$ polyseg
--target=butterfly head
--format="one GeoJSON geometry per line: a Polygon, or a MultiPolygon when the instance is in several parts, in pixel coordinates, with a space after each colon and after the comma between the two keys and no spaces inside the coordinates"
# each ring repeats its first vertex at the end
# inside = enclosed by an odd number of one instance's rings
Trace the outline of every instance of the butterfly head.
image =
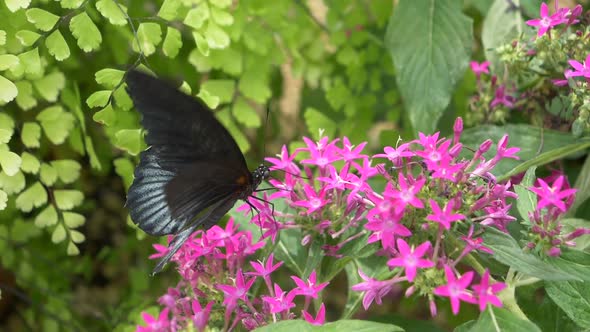
{"type": "Polygon", "coordinates": [[[261,164],[252,172],[253,182],[254,186],[256,187],[264,180],[268,179],[270,175],[270,171],[268,167],[263,164],[261,164]]]}

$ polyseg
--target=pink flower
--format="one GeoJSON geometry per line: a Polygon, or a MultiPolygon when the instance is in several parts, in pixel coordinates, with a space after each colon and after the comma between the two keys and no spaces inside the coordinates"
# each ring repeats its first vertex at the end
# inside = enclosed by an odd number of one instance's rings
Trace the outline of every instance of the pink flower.
{"type": "Polygon", "coordinates": [[[495,98],[491,101],[490,105],[491,109],[501,104],[508,108],[513,108],[514,106],[515,99],[512,95],[506,94],[506,89],[505,85],[499,85],[495,92],[495,98]]]}
{"type": "Polygon", "coordinates": [[[191,301],[191,305],[193,313],[192,317],[191,317],[194,325],[200,332],[204,331],[207,326],[209,319],[210,314],[214,301],[210,301],[203,309],[197,299],[191,301]]]}
{"type": "Polygon", "coordinates": [[[307,214],[309,215],[319,210],[331,201],[325,198],[326,192],[322,187],[318,195],[315,191],[311,185],[305,183],[303,189],[306,195],[305,199],[293,202],[294,205],[303,207],[307,208],[307,214]]]}
{"type": "Polygon", "coordinates": [[[590,78],[590,55],[589,53],[585,59],[583,64],[575,60],[568,60],[568,62],[575,70],[569,72],[569,77],[577,77],[582,76],[588,78],[590,78]]]}
{"type": "Polygon", "coordinates": [[[141,313],[143,320],[148,324],[145,326],[137,326],[136,332],[156,332],[167,331],[170,326],[170,322],[168,318],[169,309],[166,308],[159,314],[157,319],[145,312],[141,313]]]}
{"type": "Polygon", "coordinates": [[[310,275],[306,282],[295,276],[291,276],[291,277],[298,287],[293,290],[294,295],[302,295],[310,297],[316,299],[318,298],[318,293],[324,289],[330,282],[320,283],[322,284],[316,284],[316,271],[314,270],[310,275]]]}
{"type": "Polygon", "coordinates": [[[243,274],[241,268],[236,275],[235,286],[229,285],[218,284],[217,288],[224,292],[225,297],[223,303],[227,306],[227,310],[230,311],[237,305],[237,301],[241,299],[241,300],[245,301],[249,290],[255,281],[255,278],[251,278],[250,280],[246,281],[243,274]]]}
{"type": "Polygon", "coordinates": [[[466,290],[473,278],[475,272],[471,271],[466,273],[458,279],[456,277],[451,267],[445,265],[444,267],[447,280],[447,284],[443,286],[439,286],[435,288],[433,293],[436,295],[449,297],[451,304],[453,314],[458,314],[460,305],[460,301],[471,303],[476,303],[475,298],[466,290]]]}
{"type": "Polygon", "coordinates": [[[568,189],[562,190],[562,187],[564,183],[564,176],[559,176],[553,183],[550,187],[542,178],[537,180],[540,186],[541,187],[533,187],[528,189],[535,193],[542,199],[538,203],[537,209],[539,210],[547,206],[554,206],[563,212],[566,212],[566,206],[564,200],[570,196],[575,194],[577,190],[572,188],[568,189]]]}
{"type": "Polygon", "coordinates": [[[302,311],[302,314],[305,320],[309,323],[313,325],[318,326],[323,325],[325,322],[325,306],[323,302],[317,312],[316,318],[312,318],[314,317],[306,311],[302,311]]]}
{"type": "Polygon", "coordinates": [[[490,62],[489,61],[485,61],[481,63],[481,64],[475,61],[471,61],[470,64],[472,70],[478,79],[482,73],[489,74],[489,70],[488,68],[490,64],[490,62]]]}
{"type": "Polygon", "coordinates": [[[284,144],[281,149],[281,155],[277,154],[278,159],[271,157],[264,159],[274,165],[270,167],[270,170],[282,170],[296,175],[300,173],[300,169],[295,164],[293,161],[297,154],[296,150],[290,157],[286,146],[284,144]]]}
{"type": "Polygon", "coordinates": [[[395,210],[400,211],[404,210],[407,205],[411,205],[417,208],[424,208],[423,202],[416,196],[420,191],[424,185],[426,180],[422,177],[419,179],[414,181],[406,178],[402,173],[399,173],[398,178],[398,183],[399,191],[391,186],[387,186],[384,195],[385,197],[394,198],[396,199],[396,203],[400,203],[395,205],[395,210]]]}
{"type": "Polygon", "coordinates": [[[286,292],[282,290],[278,284],[274,284],[274,290],[275,296],[262,296],[263,301],[267,303],[270,307],[271,314],[277,313],[285,311],[289,311],[289,309],[295,307],[295,303],[293,303],[294,296],[293,292],[286,293],[286,292]]]}
{"type": "Polygon", "coordinates": [[[412,282],[415,279],[417,268],[429,268],[435,266],[432,261],[422,258],[431,247],[431,243],[427,241],[423,243],[416,248],[411,248],[403,239],[399,238],[397,240],[397,246],[399,253],[398,257],[393,258],[388,261],[387,264],[392,267],[399,266],[404,267],[408,281],[412,282]]]}
{"type": "Polygon", "coordinates": [[[382,302],[382,298],[390,292],[393,284],[389,281],[379,281],[375,279],[371,278],[366,275],[359,269],[358,272],[364,282],[354,285],[350,288],[354,291],[364,291],[363,304],[364,309],[367,310],[373,301],[380,305],[382,302]]]}
{"type": "Polygon", "coordinates": [[[473,285],[472,287],[479,303],[480,311],[484,311],[488,303],[489,303],[497,307],[503,307],[500,299],[495,295],[506,288],[506,284],[500,282],[490,285],[489,283],[490,275],[488,270],[486,269],[484,274],[482,277],[479,285],[473,285]]]}
{"type": "Polygon", "coordinates": [[[432,221],[437,222],[447,230],[450,230],[451,222],[461,220],[466,218],[463,214],[454,214],[452,210],[454,205],[452,200],[448,202],[443,211],[439,206],[437,202],[431,199],[430,200],[430,205],[433,213],[428,215],[425,219],[432,221]]]}
{"type": "Polygon", "coordinates": [[[543,35],[552,27],[564,23],[563,13],[559,12],[559,11],[549,17],[548,8],[547,3],[542,3],[540,9],[540,19],[535,19],[529,20],[525,23],[530,26],[535,26],[539,27],[537,34],[537,38],[543,35]]]}

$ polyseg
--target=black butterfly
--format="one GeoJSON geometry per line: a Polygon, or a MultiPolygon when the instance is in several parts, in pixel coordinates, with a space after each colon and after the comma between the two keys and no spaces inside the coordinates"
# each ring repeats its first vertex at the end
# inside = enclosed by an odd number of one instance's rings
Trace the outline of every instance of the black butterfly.
{"type": "Polygon", "coordinates": [[[129,209],[131,218],[142,230],[151,235],[159,236],[171,234],[176,235],[169,246],[168,254],[158,262],[152,274],[158,273],[200,224],[206,229],[211,227],[228,212],[238,199],[247,200],[263,180],[269,177],[269,168],[262,164],[250,174],[243,155],[235,141],[229,133],[206,106],[194,98],[178,91],[166,82],[133,69],[126,76],[127,90],[136,108],[142,115],[142,124],[147,131],[146,142],[150,148],[140,153],[140,162],[134,173],[135,178],[128,192],[126,205],[129,209]]]}

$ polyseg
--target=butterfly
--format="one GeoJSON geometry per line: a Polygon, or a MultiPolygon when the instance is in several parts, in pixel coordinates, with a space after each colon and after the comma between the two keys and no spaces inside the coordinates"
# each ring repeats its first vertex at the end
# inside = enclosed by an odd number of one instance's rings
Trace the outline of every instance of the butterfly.
{"type": "Polygon", "coordinates": [[[152,275],[158,273],[199,226],[207,229],[213,226],[230,210],[237,200],[247,201],[263,180],[269,177],[269,167],[261,165],[250,173],[243,155],[234,139],[208,108],[198,100],[179,91],[167,82],[136,70],[131,70],[126,76],[127,91],[137,109],[141,114],[141,123],[148,133],[145,138],[148,148],[140,153],[140,161],[135,169],[133,182],[128,191],[126,204],[133,222],[146,233],[156,236],[175,235],[169,246],[167,254],[161,259],[153,270],[152,275]]]}

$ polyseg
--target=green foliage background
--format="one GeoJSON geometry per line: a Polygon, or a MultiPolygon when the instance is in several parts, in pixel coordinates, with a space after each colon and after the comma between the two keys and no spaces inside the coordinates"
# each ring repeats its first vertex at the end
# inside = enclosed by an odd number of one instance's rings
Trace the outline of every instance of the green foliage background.
{"type": "MultiPolygon", "coordinates": [[[[372,149],[394,144],[399,136],[410,138],[418,131],[433,132],[439,128],[448,133],[455,116],[465,113],[468,95],[474,90],[474,76],[466,71],[477,36],[489,7],[477,1],[402,1],[394,8],[391,0],[248,0],[166,0],[162,1],[118,0],[8,0],[0,2],[0,285],[0,328],[53,331],[74,330],[132,330],[142,311],[177,280],[172,272],[148,279],[152,239],[146,239],[141,231],[134,229],[124,208],[125,189],[130,185],[138,153],[144,149],[143,132],[122,81],[126,70],[140,64],[160,76],[175,79],[184,91],[203,99],[230,131],[252,164],[260,162],[265,154],[278,153],[281,145],[299,146],[303,134],[318,139],[321,130],[330,137],[348,136],[354,145],[367,140],[372,149]]],[[[508,129],[489,127],[465,135],[476,144],[478,137],[497,138],[507,130],[517,132],[524,151],[536,151],[538,134],[523,124],[508,129]]],[[[485,29],[482,42],[489,46],[514,32],[507,29],[504,36],[494,35],[497,40],[486,39],[485,29]]],[[[554,150],[564,144],[547,138],[543,151],[554,150]]],[[[538,8],[538,1],[523,2],[523,8],[538,8]]],[[[505,165],[502,174],[515,165],[505,165]]],[[[534,159],[534,152],[523,159],[534,159]]]]}

